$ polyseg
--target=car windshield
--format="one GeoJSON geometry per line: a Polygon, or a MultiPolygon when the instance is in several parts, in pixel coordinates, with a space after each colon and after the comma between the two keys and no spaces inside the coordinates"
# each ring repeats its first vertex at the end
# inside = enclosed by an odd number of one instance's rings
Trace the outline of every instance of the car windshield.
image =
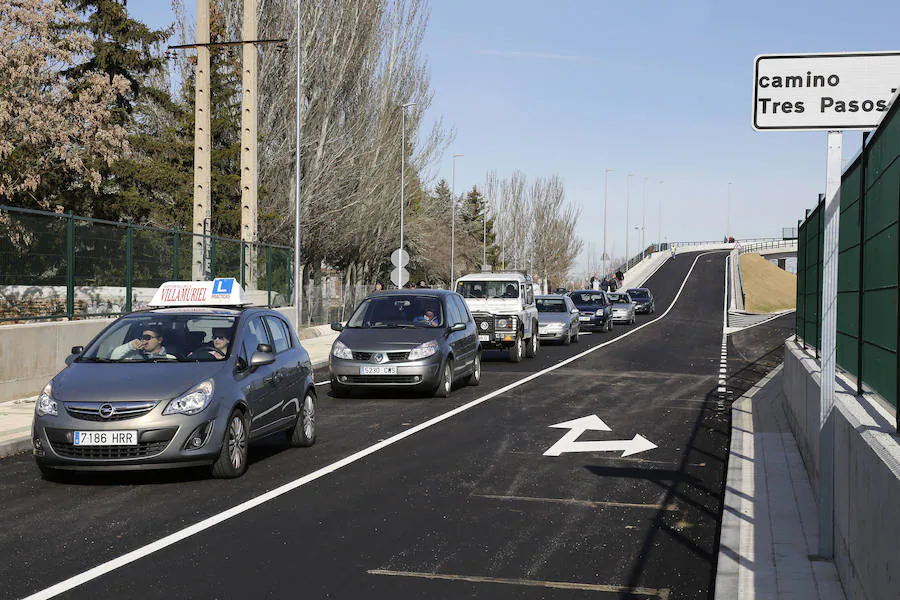
{"type": "Polygon", "coordinates": [[[122,363],[142,362],[187,362],[220,360],[230,355],[237,317],[211,314],[171,314],[150,313],[121,318],[94,340],[76,360],[76,362],[122,363]]]}
{"type": "Polygon", "coordinates": [[[435,296],[417,295],[386,295],[382,293],[377,296],[367,298],[359,305],[347,323],[347,328],[400,328],[423,327],[443,327],[444,321],[441,299],[435,296]]]}
{"type": "Polygon", "coordinates": [[[510,298],[515,299],[519,297],[519,286],[517,281],[459,281],[457,284],[457,292],[465,298],[485,298],[489,299],[504,298],[510,298]]]}
{"type": "Polygon", "coordinates": [[[580,292],[573,292],[570,296],[574,303],[579,305],[600,306],[605,305],[604,294],[602,293],[580,292]]]}
{"type": "Polygon", "coordinates": [[[647,290],[639,289],[629,289],[627,294],[633,298],[638,298],[642,299],[649,298],[649,294],[648,294],[647,290]]]}
{"type": "Polygon", "coordinates": [[[613,293],[608,294],[609,300],[613,303],[630,303],[631,301],[630,297],[627,294],[613,293]]]}
{"type": "Polygon", "coordinates": [[[563,313],[567,312],[565,301],[563,299],[549,298],[545,299],[539,298],[536,300],[537,310],[540,312],[548,312],[563,313]]]}

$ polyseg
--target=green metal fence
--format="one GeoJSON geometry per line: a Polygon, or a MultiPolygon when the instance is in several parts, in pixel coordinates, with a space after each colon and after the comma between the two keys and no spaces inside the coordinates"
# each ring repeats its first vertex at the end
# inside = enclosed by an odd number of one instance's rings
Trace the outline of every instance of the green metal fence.
{"type": "Polygon", "coordinates": [[[51,318],[73,319],[94,316],[113,316],[145,307],[157,287],[167,280],[191,280],[196,243],[202,250],[196,254],[205,278],[232,277],[238,279],[256,304],[281,305],[289,303],[292,291],[292,251],[289,247],[251,243],[215,236],[202,236],[179,230],[168,230],[56,213],[0,206],[0,322],[17,322],[51,318]]]}
{"type": "MultiPolygon", "coordinates": [[[[896,103],[885,116],[878,130],[868,139],[864,138],[863,151],[842,175],[838,269],[836,362],[841,369],[856,378],[858,394],[868,387],[897,408],[900,371],[900,354],[898,350],[900,304],[898,300],[898,259],[900,252],[900,103],[896,103]]],[[[798,248],[798,303],[797,336],[818,349],[821,341],[821,274],[823,203],[800,224],[798,248]]]]}

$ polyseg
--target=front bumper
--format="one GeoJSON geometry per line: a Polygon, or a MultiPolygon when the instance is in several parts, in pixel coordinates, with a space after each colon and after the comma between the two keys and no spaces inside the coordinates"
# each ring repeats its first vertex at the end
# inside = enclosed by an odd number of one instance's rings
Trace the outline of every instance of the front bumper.
{"type": "Polygon", "coordinates": [[[612,318],[613,322],[630,322],[634,315],[634,311],[614,310],[612,314],[612,318]]]}
{"type": "Polygon", "coordinates": [[[580,328],[586,328],[601,329],[606,327],[608,317],[605,313],[601,315],[590,316],[586,321],[583,316],[579,316],[580,328]]]}
{"type": "Polygon", "coordinates": [[[539,338],[541,341],[560,342],[564,341],[568,335],[568,328],[565,327],[561,329],[547,330],[541,330],[539,327],[539,338]]]}
{"type": "Polygon", "coordinates": [[[636,305],[635,309],[635,313],[640,314],[650,314],[652,306],[649,302],[645,304],[640,304],[636,305]]]}
{"type": "Polygon", "coordinates": [[[427,358],[416,361],[389,362],[380,364],[376,364],[370,361],[341,359],[331,355],[329,359],[330,378],[343,386],[359,388],[372,387],[417,387],[428,388],[437,386],[440,376],[440,368],[443,363],[443,357],[439,352],[427,358]],[[363,367],[394,367],[396,373],[390,374],[368,375],[363,374],[363,367]]]}
{"type": "Polygon", "coordinates": [[[224,438],[227,416],[221,418],[211,406],[194,416],[152,414],[163,409],[158,405],[151,413],[138,418],[115,421],[93,421],[72,417],[62,407],[59,415],[35,417],[32,428],[33,454],[37,462],[43,466],[69,470],[100,471],[138,470],[209,465],[218,457],[224,438]],[[138,444],[134,445],[84,446],[74,444],[74,431],[136,431],[138,444]],[[199,447],[187,449],[188,441],[198,433],[203,442],[199,447]]]}

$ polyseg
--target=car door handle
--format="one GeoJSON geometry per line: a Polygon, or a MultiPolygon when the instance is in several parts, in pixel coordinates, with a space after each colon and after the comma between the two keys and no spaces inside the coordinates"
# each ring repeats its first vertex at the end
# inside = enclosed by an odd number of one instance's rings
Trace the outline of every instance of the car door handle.
{"type": "Polygon", "coordinates": [[[275,385],[279,383],[281,379],[280,375],[276,373],[263,379],[264,383],[269,383],[273,385],[275,385]]]}

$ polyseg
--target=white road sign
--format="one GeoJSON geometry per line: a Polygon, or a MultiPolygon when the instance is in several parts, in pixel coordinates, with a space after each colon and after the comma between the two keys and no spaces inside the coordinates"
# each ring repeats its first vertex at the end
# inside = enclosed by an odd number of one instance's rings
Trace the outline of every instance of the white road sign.
{"type": "Polygon", "coordinates": [[[587,430],[604,431],[611,431],[611,428],[595,415],[591,415],[577,419],[549,426],[555,428],[570,429],[550,448],[544,452],[544,456],[559,456],[564,453],[585,452],[622,452],[621,456],[624,457],[658,447],[638,433],[630,440],[592,441],[576,441],[587,430]]]}
{"type": "Polygon", "coordinates": [[[900,85],[900,52],[761,55],[755,59],[752,127],[757,130],[846,130],[875,128],[888,108],[900,85]]]}

